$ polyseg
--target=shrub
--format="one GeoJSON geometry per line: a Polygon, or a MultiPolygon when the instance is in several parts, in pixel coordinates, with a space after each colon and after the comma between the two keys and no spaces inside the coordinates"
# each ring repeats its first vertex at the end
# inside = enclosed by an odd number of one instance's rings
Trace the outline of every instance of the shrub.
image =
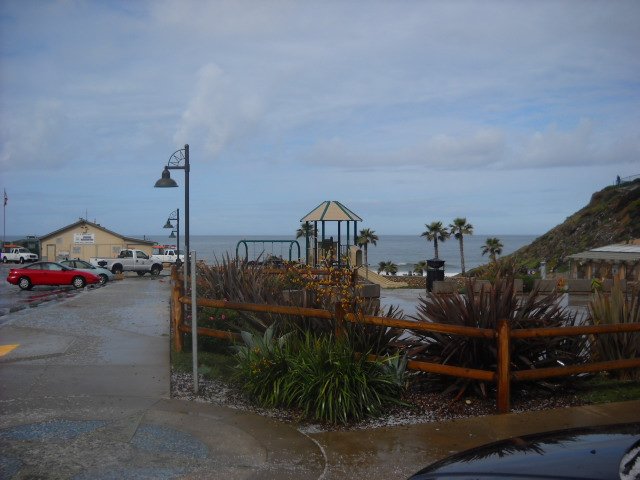
{"type": "MultiPolygon", "coordinates": [[[[608,325],[622,323],[640,323],[640,302],[635,294],[632,300],[628,300],[617,282],[613,287],[610,295],[603,294],[600,290],[596,290],[589,307],[592,322],[596,325],[608,325]]],[[[640,332],[626,332],[622,333],[596,335],[593,344],[593,351],[594,359],[601,361],[616,360],[634,358],[640,356],[640,332]]],[[[615,370],[611,371],[611,375],[621,380],[640,380],[640,369],[615,370]]]]}
{"type": "Polygon", "coordinates": [[[308,418],[333,423],[347,423],[352,420],[360,420],[365,417],[379,415],[386,404],[399,402],[398,398],[403,386],[403,377],[404,371],[402,365],[381,361],[370,361],[365,354],[357,355],[346,337],[334,338],[329,336],[315,337],[307,333],[300,342],[295,355],[290,358],[290,369],[286,384],[287,405],[300,408],[308,418]]]}
{"type": "MultiPolygon", "coordinates": [[[[495,329],[499,319],[509,319],[512,329],[568,326],[576,324],[576,314],[559,306],[557,294],[541,295],[535,290],[520,300],[514,294],[513,278],[499,279],[495,283],[476,292],[473,281],[467,281],[466,295],[455,294],[450,296],[427,294],[426,298],[421,298],[414,319],[420,322],[432,322],[488,329],[495,329]]],[[[437,333],[415,333],[416,340],[409,350],[410,358],[418,360],[484,370],[495,370],[497,363],[496,340],[437,333]]],[[[539,368],[580,363],[584,362],[587,350],[585,337],[551,337],[518,339],[512,341],[511,366],[516,370],[539,368]]],[[[436,378],[438,382],[444,382],[449,390],[458,390],[461,394],[469,385],[483,395],[487,395],[487,385],[480,381],[441,376],[436,378]]]]}
{"type": "MultiPolygon", "coordinates": [[[[262,266],[255,264],[249,264],[227,257],[213,265],[198,264],[198,295],[205,298],[225,299],[230,301],[242,303],[275,304],[285,304],[281,280],[278,276],[266,274],[262,266]]],[[[284,318],[282,315],[239,311],[236,316],[227,318],[224,324],[232,330],[237,331],[247,330],[264,332],[269,325],[284,318]]]]}
{"type": "Polygon", "coordinates": [[[272,407],[284,404],[284,397],[283,386],[289,371],[289,364],[287,358],[287,340],[290,335],[284,335],[278,338],[274,338],[274,329],[273,325],[266,329],[263,336],[261,336],[242,331],[243,346],[236,347],[236,356],[238,369],[237,378],[241,380],[244,391],[262,406],[272,407]]]}
{"type": "Polygon", "coordinates": [[[399,402],[398,398],[403,386],[406,361],[393,356],[383,361],[367,359],[367,355],[357,355],[346,336],[338,338],[328,335],[316,336],[308,332],[299,338],[288,335],[275,339],[271,326],[262,337],[243,332],[244,346],[238,347],[238,377],[247,393],[260,405],[269,407],[280,406],[300,409],[306,418],[334,423],[344,423],[380,413],[384,405],[399,402]]]}

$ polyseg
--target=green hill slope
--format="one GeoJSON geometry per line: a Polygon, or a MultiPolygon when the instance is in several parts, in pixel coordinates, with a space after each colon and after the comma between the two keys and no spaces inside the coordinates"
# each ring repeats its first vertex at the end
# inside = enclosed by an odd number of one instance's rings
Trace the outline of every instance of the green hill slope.
{"type": "Polygon", "coordinates": [[[510,259],[515,261],[517,267],[537,268],[542,260],[546,260],[548,269],[563,270],[568,267],[566,256],[579,252],[615,243],[622,243],[635,238],[640,238],[640,179],[617,186],[611,186],[593,194],[589,204],[569,217],[565,221],[531,243],[508,256],[502,257],[501,262],[510,259]]]}

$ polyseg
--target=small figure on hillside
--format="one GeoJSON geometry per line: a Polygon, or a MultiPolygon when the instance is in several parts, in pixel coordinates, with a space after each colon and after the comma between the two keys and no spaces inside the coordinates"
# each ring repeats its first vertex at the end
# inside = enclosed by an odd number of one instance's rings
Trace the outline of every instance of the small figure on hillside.
{"type": "Polygon", "coordinates": [[[616,180],[616,185],[619,186],[621,182],[621,179],[619,175],[617,175],[616,180]]]}

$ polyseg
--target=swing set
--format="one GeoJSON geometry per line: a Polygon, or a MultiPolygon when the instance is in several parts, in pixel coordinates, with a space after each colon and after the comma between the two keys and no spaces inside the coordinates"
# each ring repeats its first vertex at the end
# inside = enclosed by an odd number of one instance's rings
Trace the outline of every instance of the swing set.
{"type": "Polygon", "coordinates": [[[284,261],[283,252],[288,244],[288,261],[300,261],[301,251],[298,241],[294,240],[248,240],[244,239],[239,241],[236,246],[236,258],[240,259],[240,247],[244,245],[244,258],[245,262],[249,263],[249,245],[252,246],[252,261],[256,263],[260,261],[266,263],[280,264],[284,261]],[[266,251],[265,244],[271,245],[271,253],[264,258],[266,251]],[[262,249],[256,256],[256,246],[261,243],[262,249]],[[274,251],[279,245],[280,249],[280,254],[276,255],[274,251]],[[294,246],[297,250],[297,256],[293,257],[293,252],[294,246]]]}

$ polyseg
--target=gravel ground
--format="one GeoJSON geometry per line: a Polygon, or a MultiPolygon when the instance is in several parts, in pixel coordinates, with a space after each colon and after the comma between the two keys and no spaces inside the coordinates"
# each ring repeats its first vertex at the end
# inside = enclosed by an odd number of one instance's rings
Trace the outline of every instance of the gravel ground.
{"type": "MultiPolygon", "coordinates": [[[[171,372],[171,393],[174,398],[217,405],[254,413],[289,423],[295,423],[297,428],[308,433],[333,430],[350,430],[374,428],[441,421],[467,417],[496,414],[495,398],[472,397],[455,400],[433,393],[416,392],[406,394],[403,399],[409,406],[393,406],[389,408],[386,415],[343,426],[313,423],[301,418],[298,412],[281,409],[266,409],[255,406],[237,388],[217,380],[206,379],[200,376],[199,381],[199,395],[194,395],[192,387],[192,375],[188,373],[171,372]]],[[[512,399],[511,409],[514,413],[580,405],[585,404],[578,397],[570,392],[560,393],[556,390],[553,394],[548,391],[532,392],[520,392],[517,398],[512,399]]]]}

